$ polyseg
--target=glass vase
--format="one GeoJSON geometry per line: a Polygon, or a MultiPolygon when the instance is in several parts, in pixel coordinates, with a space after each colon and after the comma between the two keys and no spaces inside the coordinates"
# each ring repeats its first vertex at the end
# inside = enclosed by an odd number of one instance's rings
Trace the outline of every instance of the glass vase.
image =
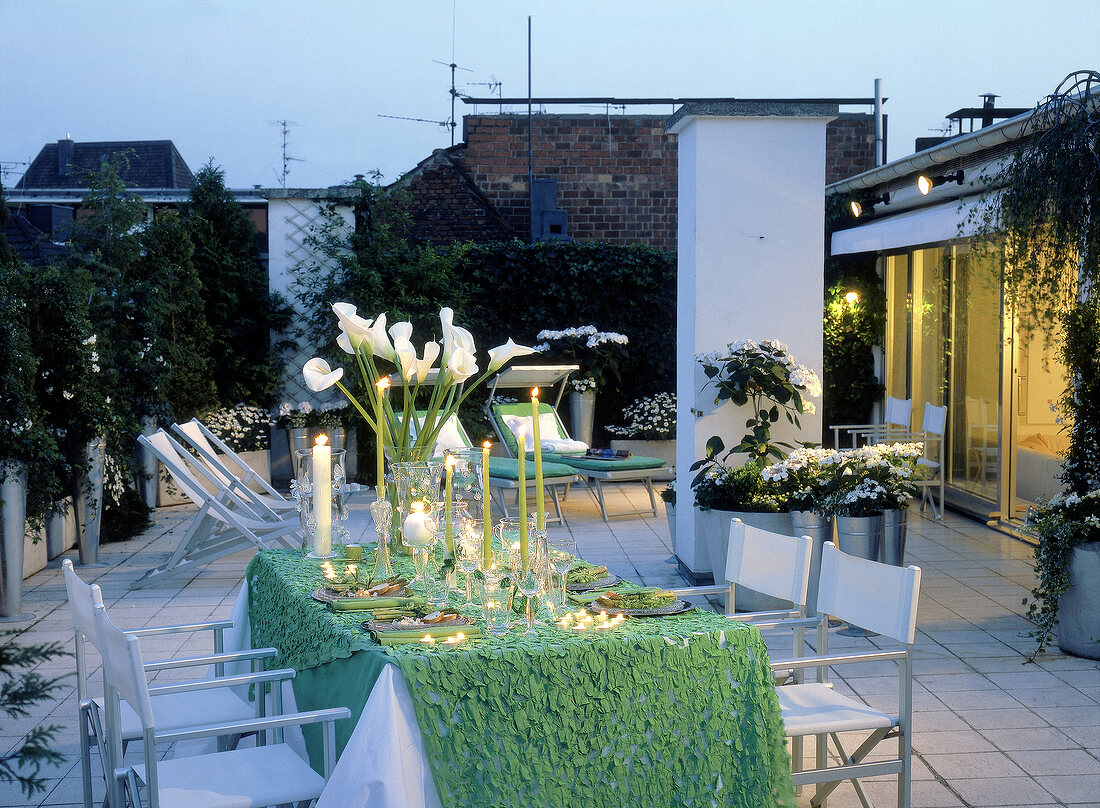
{"type": "Polygon", "coordinates": [[[404,520],[412,511],[412,503],[422,503],[425,511],[440,499],[440,484],[444,465],[441,461],[393,462],[390,467],[392,471],[397,497],[394,524],[396,528],[394,535],[394,550],[407,555],[411,553],[411,547],[405,542],[400,530],[404,520]]]}
{"type": "Polygon", "coordinates": [[[344,489],[346,450],[330,450],[327,486],[319,488],[314,477],[314,449],[300,449],[295,451],[295,479],[291,485],[306,545],[309,549],[308,556],[312,558],[327,558],[333,555],[332,547],[333,537],[343,542],[350,535],[341,523],[348,518],[344,489]]]}

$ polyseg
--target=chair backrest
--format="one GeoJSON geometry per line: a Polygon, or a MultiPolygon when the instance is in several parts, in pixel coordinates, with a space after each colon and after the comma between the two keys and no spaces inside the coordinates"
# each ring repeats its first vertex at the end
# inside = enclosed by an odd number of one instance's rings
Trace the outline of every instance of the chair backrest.
{"type": "Polygon", "coordinates": [[[894,425],[899,425],[906,430],[910,429],[912,406],[912,399],[900,399],[888,396],[886,400],[884,419],[884,423],[894,425]]]}
{"type": "MultiPolygon", "coordinates": [[[[507,447],[510,456],[517,457],[518,443],[516,436],[521,426],[524,428],[530,450],[530,439],[533,434],[533,421],[530,403],[513,403],[509,404],[492,404],[491,411],[495,429],[507,447]]],[[[542,436],[559,440],[567,440],[571,438],[554,407],[546,402],[539,402],[539,416],[540,432],[542,436]]]]}
{"type": "Polygon", "coordinates": [[[813,540],[809,536],[794,537],[778,534],[748,525],[736,518],[731,521],[725,576],[730,583],[735,583],[759,593],[791,601],[797,606],[805,606],[807,602],[813,540]]]}
{"type": "Polygon", "coordinates": [[[192,502],[201,507],[210,497],[189,468],[199,470],[214,484],[219,488],[224,487],[205,467],[198,467],[183,448],[162,429],[151,435],[139,435],[138,440],[147,445],[163,464],[182,491],[192,502]]]}
{"type": "Polygon", "coordinates": [[[126,634],[112,623],[104,607],[95,608],[95,621],[98,644],[103,662],[105,684],[116,691],[134,710],[140,718],[143,728],[149,730],[154,728],[154,717],[138,637],[126,634]]]}
{"type": "Polygon", "coordinates": [[[855,557],[839,551],[832,542],[826,542],[823,548],[816,610],[821,613],[830,615],[906,644],[913,644],[921,574],[920,568],[912,565],[904,568],[855,557]]]}
{"type": "Polygon", "coordinates": [[[937,407],[926,401],[924,408],[922,423],[922,431],[941,437],[944,435],[946,424],[947,410],[947,406],[937,407]]]}
{"type": "MultiPolygon", "coordinates": [[[[466,431],[460,421],[457,413],[452,413],[440,428],[432,454],[433,458],[442,456],[445,450],[452,449],[474,448],[466,431]]],[[[424,422],[427,412],[418,410],[415,418],[410,426],[411,435],[415,438],[417,431],[417,424],[424,422]]]]}
{"type": "Polygon", "coordinates": [[[84,643],[90,641],[95,645],[97,641],[95,618],[96,606],[102,607],[103,603],[99,585],[85,583],[77,575],[70,559],[65,559],[62,565],[70,612],[74,630],[75,653],[77,672],[77,694],[79,701],[87,697],[87,677],[84,648],[84,643]]]}
{"type": "Polygon", "coordinates": [[[183,436],[196,450],[209,471],[215,476],[224,487],[229,487],[232,482],[229,475],[229,470],[217,458],[217,452],[205,433],[205,428],[199,421],[194,419],[182,424],[173,424],[172,428],[183,436]]]}

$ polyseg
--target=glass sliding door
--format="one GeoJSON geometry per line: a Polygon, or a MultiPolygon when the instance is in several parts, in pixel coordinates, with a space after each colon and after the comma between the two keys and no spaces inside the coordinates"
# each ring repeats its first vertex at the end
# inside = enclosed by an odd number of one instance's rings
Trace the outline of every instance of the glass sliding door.
{"type": "Polygon", "coordinates": [[[949,417],[950,431],[947,456],[947,484],[985,502],[980,508],[990,512],[997,509],[1001,471],[1000,431],[1001,425],[1002,295],[998,258],[972,252],[965,244],[953,248],[954,258],[951,278],[952,302],[951,349],[949,359],[949,417]]]}
{"type": "Polygon", "coordinates": [[[884,355],[885,363],[885,381],[886,395],[901,399],[910,399],[909,385],[911,302],[908,254],[886,256],[884,277],[886,285],[887,315],[884,355]]]}
{"type": "Polygon", "coordinates": [[[913,402],[913,426],[918,430],[922,429],[924,403],[942,407],[945,399],[946,383],[946,363],[950,331],[948,273],[944,268],[949,268],[950,252],[947,248],[937,247],[913,251],[911,258],[912,310],[911,389],[913,402]]]}

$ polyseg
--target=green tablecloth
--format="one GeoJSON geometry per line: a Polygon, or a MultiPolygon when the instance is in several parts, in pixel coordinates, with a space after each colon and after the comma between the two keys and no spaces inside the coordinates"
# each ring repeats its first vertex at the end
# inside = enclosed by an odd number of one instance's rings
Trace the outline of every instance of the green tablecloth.
{"type": "Polygon", "coordinates": [[[301,710],[341,704],[352,709],[352,719],[338,724],[338,747],[342,749],[384,664],[394,661],[408,684],[434,780],[443,806],[566,806],[730,805],[759,808],[794,804],[789,759],[763,641],[757,629],[708,612],[694,611],[673,617],[632,620],[610,632],[567,632],[550,624],[530,638],[513,631],[504,637],[479,639],[450,650],[413,645],[382,648],[358,627],[369,612],[334,612],[308,596],[321,583],[320,572],[297,551],[260,551],[246,571],[253,646],[276,646],[281,652],[269,665],[296,669],[295,696],[301,710]]]}

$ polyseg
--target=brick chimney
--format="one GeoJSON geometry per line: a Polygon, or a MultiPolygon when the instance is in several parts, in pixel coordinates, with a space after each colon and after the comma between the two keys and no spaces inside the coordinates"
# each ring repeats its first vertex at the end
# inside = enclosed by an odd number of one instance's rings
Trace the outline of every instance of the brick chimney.
{"type": "Polygon", "coordinates": [[[72,175],[72,164],[74,160],[74,142],[69,136],[64,139],[59,139],[58,144],[58,174],[62,177],[67,177],[72,175]]]}

